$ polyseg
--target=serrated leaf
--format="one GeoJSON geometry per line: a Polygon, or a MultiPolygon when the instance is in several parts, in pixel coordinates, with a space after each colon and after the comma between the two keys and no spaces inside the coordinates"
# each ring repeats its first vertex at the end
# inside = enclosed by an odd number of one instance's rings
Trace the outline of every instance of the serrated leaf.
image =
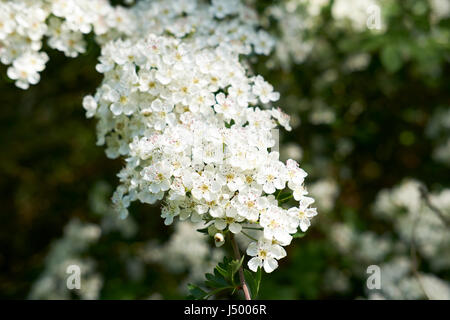
{"type": "Polygon", "coordinates": [[[228,277],[228,273],[227,270],[218,265],[214,270],[215,275],[216,274],[219,274],[223,276],[226,279],[228,277]]]}
{"type": "Polygon", "coordinates": [[[232,260],[226,257],[225,257],[223,261],[214,268],[213,273],[205,273],[205,287],[212,290],[207,292],[195,285],[189,285],[190,297],[194,299],[207,299],[213,296],[226,291],[230,291],[234,293],[239,289],[239,285],[235,283],[235,276],[237,272],[242,265],[244,258],[243,256],[240,260],[232,260]]]}
{"type": "Polygon", "coordinates": [[[218,274],[214,275],[209,273],[204,276],[207,278],[207,281],[205,281],[205,285],[211,288],[217,288],[229,286],[229,284],[222,275],[218,274]]]}
{"type": "Polygon", "coordinates": [[[236,273],[242,265],[242,264],[244,260],[244,256],[242,256],[240,260],[235,260],[231,261],[230,266],[231,264],[231,278],[233,278],[236,273]]]}
{"type": "Polygon", "coordinates": [[[202,289],[198,286],[193,284],[188,284],[188,289],[190,294],[188,297],[188,298],[192,298],[196,300],[200,300],[205,299],[205,298],[208,294],[207,292],[202,289]]]}
{"type": "Polygon", "coordinates": [[[252,299],[256,299],[259,293],[260,286],[262,273],[261,268],[258,268],[257,272],[252,272],[248,269],[244,269],[244,276],[247,284],[250,290],[251,295],[252,299]]]}

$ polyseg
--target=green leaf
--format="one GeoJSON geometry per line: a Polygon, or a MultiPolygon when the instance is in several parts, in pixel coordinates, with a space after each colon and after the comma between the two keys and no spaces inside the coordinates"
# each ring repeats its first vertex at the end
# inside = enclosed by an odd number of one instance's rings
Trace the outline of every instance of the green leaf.
{"type": "Polygon", "coordinates": [[[391,45],[387,45],[382,49],[380,58],[383,65],[389,72],[393,73],[397,71],[402,67],[403,63],[403,61],[401,53],[398,47],[391,45]]]}
{"type": "Polygon", "coordinates": [[[244,276],[248,286],[249,287],[252,299],[256,299],[259,293],[260,286],[262,274],[262,272],[261,268],[257,268],[259,269],[254,273],[247,269],[244,269],[244,276]]]}
{"type": "Polygon", "coordinates": [[[197,231],[204,234],[208,235],[208,230],[209,226],[204,228],[200,229],[195,230],[197,231]]]}
{"type": "MultiPolygon", "coordinates": [[[[205,273],[205,287],[211,291],[206,291],[193,284],[189,284],[188,286],[190,294],[188,298],[197,299],[207,299],[219,293],[227,291],[231,292],[231,294],[235,294],[240,288],[240,283],[237,274],[240,268],[242,267],[245,256],[242,256],[240,260],[234,260],[224,257],[224,260],[215,267],[213,273],[205,273]]],[[[254,273],[244,268],[244,276],[250,291],[253,298],[257,297],[261,280],[261,269],[254,273]]]]}
{"type": "Polygon", "coordinates": [[[231,264],[231,279],[235,278],[234,277],[234,276],[239,269],[241,267],[244,260],[244,256],[242,256],[240,260],[235,260],[231,261],[230,266],[231,264]]]}
{"type": "Polygon", "coordinates": [[[229,284],[224,277],[220,274],[215,272],[215,274],[214,275],[209,273],[208,272],[205,276],[207,280],[206,282],[205,280],[205,285],[211,288],[218,288],[228,286],[229,284]]]}
{"type": "Polygon", "coordinates": [[[212,296],[218,293],[226,290],[230,290],[233,289],[233,292],[236,288],[232,286],[226,286],[228,287],[224,287],[216,289],[210,292],[206,295],[204,299],[207,299],[212,296]]]}
{"type": "Polygon", "coordinates": [[[207,299],[214,295],[227,291],[231,291],[233,294],[238,291],[240,285],[239,282],[235,281],[235,276],[237,272],[243,263],[244,257],[239,260],[232,260],[226,257],[225,257],[223,261],[218,264],[214,269],[213,273],[209,273],[205,274],[205,287],[211,290],[207,292],[195,285],[190,284],[189,286],[190,296],[187,298],[198,299],[207,299]]]}
{"type": "Polygon", "coordinates": [[[292,235],[293,237],[294,238],[301,238],[305,236],[307,234],[301,231],[299,231],[292,235]]]}
{"type": "Polygon", "coordinates": [[[198,286],[193,284],[188,284],[188,288],[190,295],[187,297],[190,299],[200,300],[205,299],[205,298],[208,294],[207,292],[202,289],[198,286]]]}
{"type": "Polygon", "coordinates": [[[222,263],[220,263],[215,267],[214,272],[215,274],[218,273],[224,277],[225,279],[229,278],[229,273],[227,269],[228,261],[225,263],[226,259],[225,261],[226,258],[224,258],[224,262],[222,263]]]}

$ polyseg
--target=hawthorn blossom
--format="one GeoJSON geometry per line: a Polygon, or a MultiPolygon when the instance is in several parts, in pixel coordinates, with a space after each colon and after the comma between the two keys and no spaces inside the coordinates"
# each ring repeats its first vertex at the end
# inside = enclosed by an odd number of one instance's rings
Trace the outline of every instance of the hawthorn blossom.
{"type": "Polygon", "coordinates": [[[301,231],[304,232],[309,228],[310,224],[310,219],[318,214],[315,208],[308,207],[314,202],[314,199],[307,197],[303,197],[298,208],[296,207],[288,209],[288,214],[294,218],[294,224],[300,226],[301,231]]]}
{"type": "Polygon", "coordinates": [[[123,218],[127,216],[130,204],[135,201],[151,204],[162,201],[161,216],[167,226],[176,220],[208,223],[208,232],[218,247],[224,243],[227,233],[239,234],[249,227],[258,229],[258,241],[250,245],[246,253],[253,257],[248,263],[251,270],[263,267],[266,272],[272,272],[286,253],[283,247],[290,243],[299,226],[303,231],[314,213],[304,185],[306,174],[295,161],[281,162],[276,151],[273,130],[279,125],[290,131],[289,116],[278,109],[262,108],[259,103],[266,105],[279,99],[279,93],[260,75],[250,76],[251,72],[241,58],[252,53],[268,55],[274,44],[273,38],[259,27],[256,13],[237,0],[204,2],[167,0],[141,1],[131,7],[111,6],[107,0],[35,0],[20,0],[12,2],[0,2],[0,7],[8,13],[0,29],[0,60],[9,66],[8,75],[23,89],[38,82],[49,57],[41,50],[43,41],[72,58],[86,50],[85,34],[92,33],[102,52],[95,69],[104,76],[95,94],[86,96],[82,101],[87,117],[97,119],[97,145],[105,145],[105,153],[110,158],[123,157],[124,165],[118,176],[120,182],[112,198],[115,208],[123,218]],[[290,208],[275,198],[282,192],[292,193],[299,207],[290,208]]]}
{"type": "MultiPolygon", "coordinates": [[[[108,50],[108,44],[110,40],[144,38],[150,34],[159,35],[170,33],[179,39],[195,32],[198,42],[210,46],[216,46],[222,43],[227,43],[228,47],[237,52],[249,54],[252,50],[258,54],[269,54],[274,45],[274,41],[270,35],[262,30],[256,30],[257,16],[239,0],[213,1],[211,4],[195,0],[190,1],[168,0],[143,0],[130,7],[114,6],[107,0],[17,0],[13,1],[0,1],[0,61],[4,64],[9,65],[16,63],[8,73],[8,77],[16,81],[16,86],[26,90],[30,84],[36,84],[40,78],[38,74],[44,67],[31,70],[19,70],[17,65],[22,65],[18,59],[31,54],[42,54],[43,41],[46,41],[50,47],[62,52],[69,57],[76,57],[86,51],[85,35],[94,34],[96,42],[102,46],[102,50],[108,50]]],[[[194,61],[182,43],[177,49],[161,57],[171,68],[158,68],[157,77],[164,82],[173,80],[170,73],[183,70],[183,64],[194,61]]],[[[133,51],[125,50],[113,56],[119,64],[142,58],[148,52],[139,50],[133,51]]],[[[104,60],[98,67],[98,72],[104,72],[112,67],[111,61],[104,60]]],[[[163,48],[155,43],[150,47],[155,53],[163,48]]],[[[214,63],[210,60],[203,68],[214,68],[214,63]]],[[[150,59],[146,62],[152,66],[156,62],[150,59]]],[[[217,84],[212,81],[209,85],[217,88],[217,84]]],[[[218,77],[211,74],[211,80],[218,77]]],[[[153,84],[150,79],[147,85],[153,84]]]]}
{"type": "Polygon", "coordinates": [[[256,272],[258,268],[263,267],[266,273],[270,273],[278,267],[278,260],[286,256],[286,252],[284,248],[277,244],[272,244],[272,242],[263,240],[258,242],[259,243],[254,242],[250,243],[247,249],[246,253],[252,257],[248,263],[250,270],[256,272]]]}
{"type": "Polygon", "coordinates": [[[270,102],[271,101],[276,101],[278,100],[280,96],[278,92],[274,92],[273,90],[273,86],[266,82],[262,77],[258,75],[255,80],[252,90],[253,93],[257,96],[258,96],[261,101],[261,102],[265,104],[270,102]]]}

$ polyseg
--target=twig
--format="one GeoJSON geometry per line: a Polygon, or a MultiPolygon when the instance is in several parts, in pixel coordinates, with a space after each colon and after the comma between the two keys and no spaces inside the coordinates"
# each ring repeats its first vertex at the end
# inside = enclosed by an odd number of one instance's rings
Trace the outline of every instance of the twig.
{"type": "Polygon", "coordinates": [[[416,251],[415,240],[415,234],[417,225],[420,219],[420,209],[419,211],[416,218],[413,223],[413,226],[411,231],[410,248],[410,254],[412,266],[412,271],[421,289],[425,295],[428,299],[429,300],[431,300],[427,292],[424,287],[422,282],[421,277],[418,271],[418,264],[416,251]]]}
{"type": "MultiPolygon", "coordinates": [[[[251,300],[251,298],[249,290],[247,285],[245,281],[243,269],[241,264],[239,271],[239,275],[242,291],[243,289],[244,295],[246,300],[251,300]]],[[[239,261],[241,260],[241,256],[235,239],[233,234],[230,231],[230,238],[234,253],[236,259],[239,261]]]]}
{"type": "Polygon", "coordinates": [[[450,222],[441,211],[441,210],[436,207],[431,203],[427,189],[424,185],[421,185],[419,188],[420,193],[422,198],[427,206],[429,208],[438,216],[448,229],[449,226],[450,228],[450,222]]]}

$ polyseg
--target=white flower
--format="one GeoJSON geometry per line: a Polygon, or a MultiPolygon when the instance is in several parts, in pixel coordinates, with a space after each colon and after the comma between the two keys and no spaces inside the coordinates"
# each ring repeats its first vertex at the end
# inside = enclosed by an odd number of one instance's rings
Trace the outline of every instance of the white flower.
{"type": "MultiPolygon", "coordinates": [[[[300,168],[298,163],[292,159],[288,159],[286,162],[287,173],[289,178],[289,182],[296,186],[301,185],[302,185],[307,174],[304,170],[300,168]]],[[[295,199],[298,200],[300,199],[295,199]]]]}
{"type": "Polygon", "coordinates": [[[153,126],[155,130],[162,130],[167,126],[165,125],[170,125],[174,124],[175,120],[175,115],[169,111],[173,110],[173,105],[159,99],[155,99],[151,104],[151,108],[153,112],[152,114],[153,126]]]}
{"type": "Polygon", "coordinates": [[[233,167],[229,166],[223,166],[221,172],[221,173],[226,181],[226,184],[229,189],[229,190],[234,192],[238,190],[239,190],[245,186],[245,178],[244,174],[234,169],[233,167]]]}
{"type": "Polygon", "coordinates": [[[264,81],[263,77],[258,75],[255,80],[253,85],[252,92],[257,96],[258,96],[262,103],[268,103],[271,101],[276,101],[278,100],[280,96],[278,92],[274,92],[273,90],[273,86],[268,83],[264,81]]]}
{"type": "Polygon", "coordinates": [[[256,272],[259,267],[263,267],[266,272],[270,273],[275,270],[278,266],[278,260],[286,256],[286,252],[279,244],[274,244],[270,241],[263,241],[265,240],[257,242],[259,243],[254,242],[250,243],[248,247],[246,252],[248,255],[254,257],[249,260],[248,265],[251,271],[256,272]]]}
{"type": "Polygon", "coordinates": [[[8,68],[7,73],[10,78],[16,81],[17,86],[23,89],[27,89],[30,84],[35,84],[39,82],[40,76],[38,72],[42,71],[45,67],[45,63],[48,61],[48,57],[46,53],[41,53],[27,52],[21,56],[14,61],[12,66],[8,68]]]}
{"type": "Polygon", "coordinates": [[[229,230],[229,231],[235,234],[237,234],[241,232],[242,228],[242,224],[241,224],[245,219],[238,214],[236,209],[233,207],[228,202],[228,205],[225,205],[225,217],[221,218],[215,220],[215,227],[219,230],[224,230],[227,226],[229,230]]]}
{"type": "Polygon", "coordinates": [[[86,111],[86,117],[89,118],[93,117],[95,114],[97,107],[97,103],[93,96],[85,96],[82,103],[83,107],[86,111]]]}
{"type": "Polygon", "coordinates": [[[310,204],[314,203],[314,199],[307,197],[303,197],[300,202],[300,205],[297,209],[296,207],[288,209],[288,214],[292,216],[293,217],[295,222],[294,223],[296,226],[299,225],[302,232],[304,232],[309,228],[310,224],[310,219],[318,214],[315,208],[309,208],[310,204]]]}
{"type": "Polygon", "coordinates": [[[112,112],[116,117],[122,114],[129,115],[135,111],[137,107],[137,95],[128,91],[126,88],[119,87],[115,90],[111,90],[110,95],[111,102],[113,102],[110,107],[112,112]]]}
{"type": "Polygon", "coordinates": [[[366,27],[367,19],[367,9],[374,5],[378,6],[377,1],[375,0],[338,0],[333,3],[331,12],[334,19],[338,21],[345,20],[349,20],[353,28],[359,31],[363,31],[366,27]]]}
{"type": "Polygon", "coordinates": [[[240,7],[240,2],[237,0],[229,0],[225,1],[217,0],[212,0],[212,4],[211,11],[217,18],[221,19],[225,17],[230,14],[237,13],[240,7]]]}
{"type": "MultiPolygon", "coordinates": [[[[286,171],[285,167],[279,162],[273,161],[263,166],[257,176],[257,182],[263,186],[263,190],[268,194],[272,194],[278,189],[284,189],[287,180],[286,171]]],[[[271,157],[279,157],[278,153],[273,152],[267,156],[271,157]]]]}
{"type": "Polygon", "coordinates": [[[253,189],[246,187],[248,188],[241,191],[237,197],[238,201],[237,208],[238,214],[246,219],[251,222],[256,222],[259,218],[259,213],[258,202],[260,191],[255,189],[253,189]]]}
{"type": "Polygon", "coordinates": [[[292,129],[289,123],[290,119],[289,115],[288,115],[283,112],[282,112],[280,108],[276,108],[278,109],[272,109],[271,112],[272,116],[277,120],[278,120],[279,124],[284,127],[287,131],[291,131],[292,129]]]}
{"type": "Polygon", "coordinates": [[[157,193],[161,191],[168,191],[171,184],[170,179],[170,168],[166,162],[159,162],[154,165],[144,168],[142,172],[143,179],[144,179],[150,183],[149,188],[152,193],[157,193]]]}
{"type": "Polygon", "coordinates": [[[218,194],[221,188],[220,183],[216,181],[213,172],[209,171],[204,171],[201,175],[195,174],[193,185],[191,192],[195,199],[200,200],[204,199],[209,202],[218,199],[218,194]]]}
{"type": "MultiPolygon", "coordinates": [[[[275,43],[275,41],[270,35],[265,32],[260,31],[254,39],[253,41],[254,49],[257,54],[261,54],[266,55],[270,54],[271,50],[275,43]]],[[[276,95],[271,96],[277,100],[278,100],[279,96],[279,94],[275,93],[273,93],[278,95],[276,95]]],[[[273,101],[275,100],[269,99],[273,101]]]]}
{"type": "Polygon", "coordinates": [[[250,85],[246,82],[242,81],[237,83],[233,83],[231,87],[228,90],[229,96],[234,100],[235,100],[240,107],[247,107],[251,98],[250,85]]]}
{"type": "Polygon", "coordinates": [[[264,229],[263,234],[265,239],[270,241],[275,240],[282,244],[286,245],[290,243],[292,239],[291,233],[295,233],[295,228],[290,227],[290,218],[288,214],[283,209],[276,206],[271,206],[268,210],[261,214],[260,219],[260,224],[264,229]]]}
{"type": "Polygon", "coordinates": [[[174,217],[179,215],[180,213],[180,208],[176,205],[177,204],[173,202],[168,205],[161,208],[161,217],[165,219],[164,222],[165,225],[169,225],[173,223],[173,221],[174,217]]]}
{"type": "Polygon", "coordinates": [[[228,97],[226,97],[224,93],[221,92],[215,96],[217,102],[214,106],[214,110],[218,113],[223,114],[224,118],[228,120],[233,118],[237,113],[236,103],[231,99],[228,97]]]}

